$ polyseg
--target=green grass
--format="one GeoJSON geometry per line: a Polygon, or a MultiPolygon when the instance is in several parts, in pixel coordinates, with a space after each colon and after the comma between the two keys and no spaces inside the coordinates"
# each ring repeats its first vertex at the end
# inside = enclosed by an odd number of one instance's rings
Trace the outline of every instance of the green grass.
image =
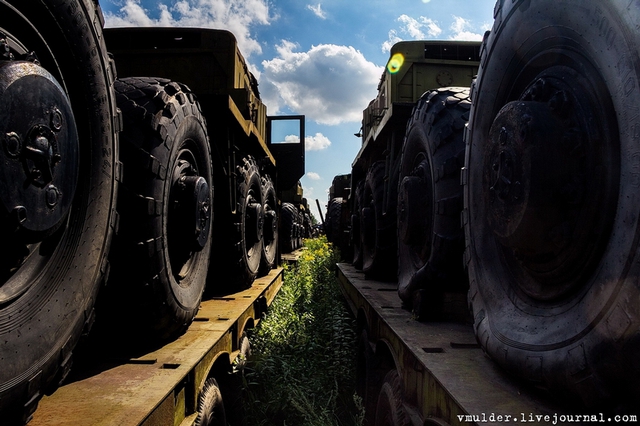
{"type": "Polygon", "coordinates": [[[355,324],[343,301],[335,274],[335,264],[339,257],[323,237],[305,241],[305,248],[296,265],[286,267],[283,286],[273,303],[267,315],[251,335],[252,354],[245,372],[245,406],[247,423],[252,426],[352,426],[361,425],[363,414],[359,399],[355,395],[355,353],[356,345],[355,324]]]}

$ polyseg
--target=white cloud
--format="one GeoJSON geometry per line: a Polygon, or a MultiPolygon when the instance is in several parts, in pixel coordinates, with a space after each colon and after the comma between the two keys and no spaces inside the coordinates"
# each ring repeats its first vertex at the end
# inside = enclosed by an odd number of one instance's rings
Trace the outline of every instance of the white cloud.
{"type": "Polygon", "coordinates": [[[435,20],[422,16],[417,19],[411,17],[405,14],[403,14],[396,19],[402,24],[398,31],[393,29],[389,31],[389,39],[382,44],[382,52],[389,52],[394,43],[407,39],[420,40],[430,38],[437,38],[443,31],[435,20]],[[403,34],[408,36],[408,38],[403,38],[398,35],[398,33],[403,34]]]}
{"type": "Polygon", "coordinates": [[[388,40],[383,43],[382,47],[382,51],[385,52],[390,52],[392,46],[398,42],[402,41],[403,39],[397,35],[397,31],[393,29],[391,31],[390,29],[388,36],[388,40]]]}
{"type": "MultiPolygon", "coordinates": [[[[394,44],[403,40],[418,40],[439,38],[443,31],[438,22],[426,17],[421,16],[417,19],[411,17],[407,15],[403,14],[396,19],[401,25],[399,29],[392,29],[389,31],[388,40],[383,43],[381,47],[383,52],[389,52],[394,44]]],[[[479,34],[472,31],[473,27],[471,21],[458,16],[452,15],[453,21],[450,27],[452,33],[448,38],[453,40],[466,41],[481,41],[484,34],[479,34]]],[[[491,25],[484,24],[482,27],[483,33],[486,29],[490,29],[491,25]]],[[[426,3],[431,0],[422,1],[426,3]]]]}
{"type": "Polygon", "coordinates": [[[297,44],[284,40],[277,48],[278,57],[262,62],[263,68],[260,83],[262,98],[270,108],[270,113],[274,113],[285,106],[296,113],[303,114],[320,124],[335,125],[346,122],[359,122],[362,118],[362,110],[376,94],[377,85],[383,69],[366,60],[362,53],[350,46],[343,46],[328,44],[313,46],[306,52],[296,52],[297,44]]]}
{"type": "Polygon", "coordinates": [[[306,175],[309,179],[314,180],[320,180],[321,178],[319,174],[315,172],[307,172],[306,175]]]}
{"type": "MultiPolygon", "coordinates": [[[[327,148],[331,145],[331,141],[327,137],[321,133],[317,133],[313,136],[305,135],[305,151],[317,151],[322,150],[327,148]]],[[[287,135],[284,137],[284,141],[276,142],[279,143],[299,143],[300,139],[298,135],[287,135]]]]}
{"type": "Polygon", "coordinates": [[[453,17],[454,21],[450,27],[453,32],[453,34],[450,38],[454,40],[475,41],[482,41],[483,35],[475,33],[469,30],[472,26],[469,20],[454,15],[453,17]]]}
{"type": "Polygon", "coordinates": [[[420,15],[419,19],[415,19],[403,14],[397,20],[404,25],[401,29],[401,32],[408,34],[413,39],[425,39],[427,34],[432,37],[437,37],[443,30],[438,26],[436,21],[420,15]],[[426,33],[422,30],[426,30],[426,33]]]}
{"type": "Polygon", "coordinates": [[[422,0],[423,4],[424,2],[425,4],[430,2],[432,0],[422,0]]]}
{"type": "Polygon", "coordinates": [[[317,6],[309,5],[307,5],[307,9],[311,10],[315,15],[321,19],[327,19],[326,12],[322,10],[320,2],[317,6]]]}
{"type": "Polygon", "coordinates": [[[143,8],[140,0],[127,0],[117,13],[105,13],[106,26],[111,27],[134,26],[186,26],[225,29],[230,31],[235,35],[241,51],[246,58],[255,53],[261,53],[261,47],[257,40],[253,38],[250,28],[255,25],[268,25],[270,21],[268,4],[267,0],[180,0],[172,2],[171,6],[161,3],[157,4],[157,10],[151,11],[143,8]],[[157,19],[152,17],[157,14],[157,19]]]}
{"type": "Polygon", "coordinates": [[[315,136],[305,136],[305,151],[315,151],[322,150],[327,148],[331,145],[331,141],[325,136],[321,133],[316,133],[315,136]]]}
{"type": "Polygon", "coordinates": [[[284,139],[284,141],[278,143],[299,143],[300,141],[300,139],[298,135],[286,135],[284,139]]]}
{"type": "MultiPolygon", "coordinates": [[[[313,199],[314,195],[314,187],[305,186],[303,187],[304,195],[309,200],[313,199]]],[[[314,202],[310,204],[310,208],[317,210],[315,203],[316,202],[314,202]]],[[[319,221],[319,218],[317,215],[318,219],[319,221]]]]}

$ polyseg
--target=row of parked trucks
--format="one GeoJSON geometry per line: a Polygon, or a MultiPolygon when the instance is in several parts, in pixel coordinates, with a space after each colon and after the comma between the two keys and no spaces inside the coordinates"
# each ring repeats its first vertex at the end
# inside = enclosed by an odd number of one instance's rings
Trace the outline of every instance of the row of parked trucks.
{"type": "MultiPolygon", "coordinates": [[[[138,381],[164,393],[141,415],[142,396],[136,410],[125,411],[123,403],[106,404],[104,392],[129,393],[100,386],[100,380],[119,370],[112,365],[94,377],[102,411],[87,409],[80,418],[48,416],[46,410],[35,417],[65,424],[92,424],[86,413],[104,413],[103,421],[155,424],[180,424],[204,424],[214,418],[221,423],[216,375],[226,374],[246,344],[245,329],[256,324],[282,280],[281,269],[276,268],[280,253],[298,248],[304,232],[304,204],[299,180],[304,174],[304,116],[270,117],[233,35],[227,31],[189,28],[123,28],[103,30],[104,21],[98,0],[0,0],[0,307],[0,424],[9,425],[29,423],[42,397],[53,393],[68,377],[81,335],[107,352],[120,349],[119,356],[136,361],[119,363],[140,365],[140,351],[189,338],[191,347],[208,349],[178,361],[182,348],[156,358],[153,377],[172,371],[177,378],[169,384],[138,381]],[[277,143],[286,139],[277,129],[284,119],[299,129],[298,143],[277,143]],[[208,329],[185,333],[200,311],[199,324],[211,320],[224,330],[219,335],[208,329]],[[261,276],[257,290],[250,287],[261,276]],[[230,303],[238,298],[246,304],[230,303]]],[[[89,390],[71,387],[72,401],[92,401],[89,390]]],[[[150,374],[132,370],[124,374],[130,380],[150,374]]],[[[59,400],[46,406],[67,407],[59,400]]],[[[67,416],[75,410],[62,409],[67,416]]]]}
{"type": "MultiPolygon", "coordinates": [[[[367,390],[367,407],[387,407],[374,424],[384,418],[405,419],[411,405],[420,413],[418,424],[459,424],[456,415],[478,406],[468,394],[462,400],[451,397],[457,390],[452,370],[444,376],[422,373],[442,369],[448,358],[423,364],[425,348],[438,346],[438,352],[455,352],[457,338],[450,337],[451,348],[436,344],[452,324],[468,324],[470,334],[480,350],[503,369],[501,374],[530,389],[543,389],[568,412],[636,413],[640,397],[640,305],[639,266],[640,207],[638,170],[640,166],[640,2],[633,0],[497,0],[493,28],[485,34],[482,42],[408,41],[394,45],[375,98],[364,110],[361,132],[362,144],[349,173],[334,178],[327,208],[327,236],[340,250],[345,261],[339,274],[364,337],[360,349],[362,388],[367,390]],[[388,313],[396,304],[381,297],[379,282],[392,282],[399,305],[425,324],[422,333],[405,321],[384,333],[398,315],[388,313]],[[386,371],[395,371],[394,381],[384,377],[386,371]],[[422,389],[418,378],[428,374],[422,389]],[[409,363],[404,352],[414,354],[409,363]]],[[[480,361],[463,361],[458,367],[480,380],[491,380],[484,388],[473,387],[497,405],[480,404],[485,414],[507,400],[525,399],[524,392],[490,399],[497,382],[480,372],[492,368],[480,361]]],[[[396,419],[387,424],[406,424],[396,419]]]]}
{"type": "MultiPolygon", "coordinates": [[[[547,390],[564,410],[602,411],[601,419],[633,420],[640,400],[640,265],[640,171],[640,0],[496,0],[493,26],[481,43],[403,42],[395,45],[376,97],[363,113],[363,144],[348,175],[337,177],[325,222],[327,233],[354,265],[340,264],[338,276],[359,324],[358,383],[370,425],[437,425],[503,422],[505,417],[536,423],[537,409],[554,418],[528,391],[533,387],[547,390]],[[485,353],[503,369],[499,373],[479,354],[485,353]]],[[[280,248],[297,246],[304,227],[298,181],[304,173],[304,119],[299,116],[300,144],[279,144],[269,138],[281,117],[268,117],[254,80],[230,32],[171,28],[103,30],[103,17],[97,0],[0,0],[0,423],[89,424],[110,421],[137,424],[226,424],[222,395],[237,355],[247,354],[245,331],[258,322],[281,282],[281,270],[274,267],[280,248]],[[71,369],[82,335],[106,353],[118,352],[87,372],[71,369]]]]}

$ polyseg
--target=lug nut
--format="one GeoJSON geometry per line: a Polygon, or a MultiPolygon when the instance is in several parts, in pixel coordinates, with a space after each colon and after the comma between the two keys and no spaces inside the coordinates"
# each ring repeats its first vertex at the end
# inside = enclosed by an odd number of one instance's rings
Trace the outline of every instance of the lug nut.
{"type": "Polygon", "coordinates": [[[60,195],[61,195],[59,190],[53,185],[49,185],[46,190],[46,202],[49,208],[53,208],[58,202],[60,195]]]}
{"type": "Polygon", "coordinates": [[[5,135],[4,141],[4,145],[6,153],[12,158],[16,158],[20,155],[22,147],[22,142],[18,134],[14,132],[10,132],[5,135]]]}
{"type": "Polygon", "coordinates": [[[57,132],[61,130],[63,118],[61,113],[58,108],[54,107],[51,112],[50,115],[50,120],[51,128],[55,131],[57,132]]]}

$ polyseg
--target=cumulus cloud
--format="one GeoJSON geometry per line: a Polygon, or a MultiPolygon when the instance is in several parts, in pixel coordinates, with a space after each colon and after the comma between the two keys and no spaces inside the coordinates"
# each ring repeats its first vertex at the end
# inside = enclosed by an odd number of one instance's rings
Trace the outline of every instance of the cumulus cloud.
{"type": "MultiPolygon", "coordinates": [[[[327,137],[321,133],[317,133],[313,136],[305,135],[305,151],[317,151],[322,150],[327,148],[331,145],[331,141],[327,137]]],[[[277,143],[299,143],[301,138],[297,135],[287,135],[283,138],[285,140],[277,143]]]]}
{"type": "Polygon", "coordinates": [[[317,133],[313,136],[305,136],[305,151],[315,151],[322,150],[327,148],[331,145],[331,141],[327,137],[321,133],[317,133]]]}
{"type": "Polygon", "coordinates": [[[279,143],[299,143],[300,141],[300,137],[297,135],[287,135],[284,137],[284,141],[278,142],[279,143]]]}
{"type": "Polygon", "coordinates": [[[255,25],[268,25],[270,21],[268,4],[267,0],[182,0],[174,1],[164,0],[158,3],[155,10],[144,9],[140,0],[126,0],[117,13],[105,13],[105,25],[109,27],[136,26],[187,26],[224,29],[231,31],[237,38],[239,46],[245,57],[249,57],[253,53],[261,54],[261,47],[258,41],[252,36],[250,28],[255,25]]]}
{"type": "Polygon", "coordinates": [[[397,35],[397,31],[393,29],[391,31],[390,29],[388,36],[388,40],[383,43],[382,46],[382,51],[385,52],[390,52],[392,46],[398,42],[402,41],[403,39],[397,35]]]}
{"type": "Polygon", "coordinates": [[[297,113],[303,114],[320,124],[335,125],[346,122],[361,122],[363,105],[367,105],[370,100],[376,96],[377,85],[383,68],[366,60],[362,53],[350,46],[324,44],[313,46],[306,52],[296,52],[298,45],[284,40],[277,48],[278,57],[262,62],[263,68],[260,83],[262,98],[272,111],[286,107],[297,113]]]}
{"type": "Polygon", "coordinates": [[[389,52],[394,43],[407,39],[419,40],[438,37],[442,32],[442,30],[436,21],[427,17],[421,16],[417,19],[411,17],[405,14],[403,14],[396,19],[401,25],[398,31],[394,29],[390,30],[388,40],[383,43],[382,48],[382,52],[389,52]],[[398,34],[402,34],[407,36],[405,39],[398,34]]]}
{"type": "MultiPolygon", "coordinates": [[[[403,40],[417,40],[432,39],[440,37],[443,31],[438,22],[427,17],[421,16],[416,19],[404,14],[396,18],[400,25],[399,29],[391,29],[388,34],[388,39],[381,46],[383,52],[389,52],[394,44],[403,40]]],[[[479,34],[473,31],[473,25],[470,20],[454,15],[452,23],[449,28],[451,33],[448,37],[449,39],[463,41],[481,41],[484,34],[479,34]]],[[[482,33],[491,26],[486,24],[482,28],[482,33]]],[[[421,0],[426,3],[431,0],[421,0]]]]}
{"type": "Polygon", "coordinates": [[[477,41],[482,41],[483,35],[475,33],[471,31],[472,25],[470,21],[466,19],[454,15],[453,17],[454,21],[450,27],[453,32],[453,34],[450,38],[454,40],[477,41]]]}
{"type": "Polygon", "coordinates": [[[441,34],[442,30],[435,21],[429,18],[422,16],[417,19],[415,19],[403,14],[397,20],[404,25],[400,30],[415,39],[425,39],[427,34],[432,37],[436,37],[441,34]],[[426,33],[422,31],[426,29],[426,33]]]}
{"type": "Polygon", "coordinates": [[[311,5],[307,5],[307,9],[311,10],[315,15],[321,19],[327,19],[326,12],[322,10],[320,2],[317,6],[311,5]]]}
{"type": "Polygon", "coordinates": [[[315,172],[307,172],[306,175],[309,179],[314,180],[320,180],[321,178],[319,174],[315,172]]]}

